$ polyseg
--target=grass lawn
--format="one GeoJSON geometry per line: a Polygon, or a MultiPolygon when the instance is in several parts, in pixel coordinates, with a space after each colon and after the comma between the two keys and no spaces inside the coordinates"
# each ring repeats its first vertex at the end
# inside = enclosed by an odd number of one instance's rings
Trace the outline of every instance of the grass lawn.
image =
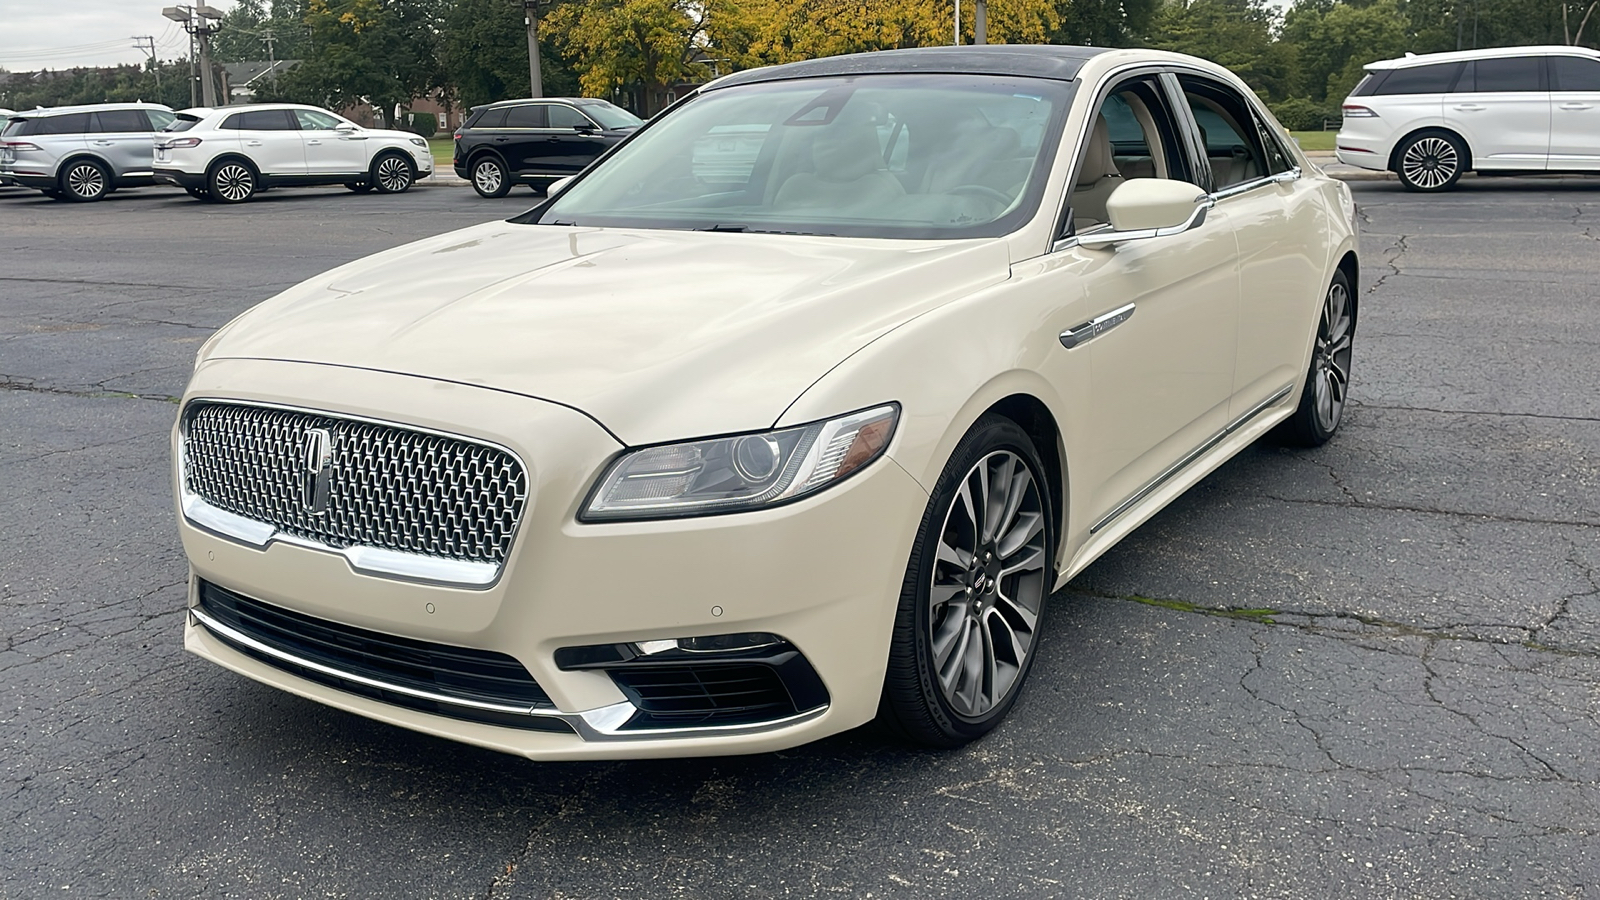
{"type": "Polygon", "coordinates": [[[1303,151],[1333,151],[1335,147],[1335,139],[1337,132],[1333,131],[1294,131],[1290,134],[1296,139],[1303,151]]]}
{"type": "Polygon", "coordinates": [[[453,163],[454,143],[453,137],[429,138],[429,146],[435,161],[435,166],[449,169],[453,163]]]}

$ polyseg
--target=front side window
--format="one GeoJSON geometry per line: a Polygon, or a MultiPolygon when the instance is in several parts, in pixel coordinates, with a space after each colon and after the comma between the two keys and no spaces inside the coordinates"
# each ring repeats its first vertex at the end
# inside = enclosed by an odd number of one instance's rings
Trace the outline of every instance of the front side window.
{"type": "Polygon", "coordinates": [[[1600,92],[1600,60],[1566,56],[1552,56],[1550,60],[1554,80],[1552,90],[1565,91],[1600,92]]]}
{"type": "Polygon", "coordinates": [[[580,127],[594,127],[594,123],[581,113],[570,107],[559,105],[549,105],[547,109],[547,119],[548,127],[559,129],[576,129],[580,127]]]}
{"type": "Polygon", "coordinates": [[[1541,82],[1541,59],[1536,57],[1515,57],[1509,58],[1476,60],[1468,65],[1455,92],[1499,93],[1510,92],[1538,92],[1543,90],[1541,82]]]}
{"type": "Polygon", "coordinates": [[[819,78],[738,86],[705,92],[649,127],[554,200],[514,222],[914,238],[997,236],[1015,229],[1036,211],[1074,86],[1066,82],[974,75],[876,75],[850,78],[819,78]]]}
{"type": "Polygon", "coordinates": [[[1395,95],[1441,93],[1450,91],[1462,67],[1462,63],[1447,63],[1400,68],[1392,70],[1372,92],[1377,95],[1395,95]]]}
{"type": "Polygon", "coordinates": [[[603,101],[588,101],[580,103],[584,113],[599,123],[602,127],[613,130],[639,127],[643,121],[629,111],[603,101]]]}
{"type": "Polygon", "coordinates": [[[326,131],[333,130],[341,124],[341,120],[329,114],[314,110],[295,109],[293,113],[300,130],[305,131],[326,131]]]}
{"type": "Polygon", "coordinates": [[[1194,182],[1194,178],[1180,139],[1178,122],[1157,80],[1151,76],[1142,76],[1117,84],[1101,103],[1096,116],[1089,120],[1089,130],[1078,153],[1069,205],[1071,230],[1062,229],[1062,236],[1109,224],[1107,201],[1116,188],[1132,178],[1165,178],[1194,182]]]}

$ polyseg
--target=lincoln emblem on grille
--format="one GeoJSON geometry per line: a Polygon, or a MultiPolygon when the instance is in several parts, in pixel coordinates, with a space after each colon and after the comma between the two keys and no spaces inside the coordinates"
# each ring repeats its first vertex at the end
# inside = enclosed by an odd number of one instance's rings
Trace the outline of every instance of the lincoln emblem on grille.
{"type": "Polygon", "coordinates": [[[307,429],[303,441],[303,458],[305,469],[303,487],[303,502],[312,515],[323,515],[327,511],[334,444],[333,437],[329,430],[322,428],[307,429]]]}

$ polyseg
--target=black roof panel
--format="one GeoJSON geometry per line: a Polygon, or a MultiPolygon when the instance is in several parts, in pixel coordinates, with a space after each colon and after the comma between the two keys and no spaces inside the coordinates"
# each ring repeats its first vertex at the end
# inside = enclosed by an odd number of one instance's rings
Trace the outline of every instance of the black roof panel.
{"type": "Polygon", "coordinates": [[[738,72],[713,83],[711,89],[798,78],[905,73],[1009,75],[1071,81],[1089,58],[1108,50],[1103,48],[1073,46],[1000,44],[979,46],[947,46],[883,51],[822,58],[738,72]]]}

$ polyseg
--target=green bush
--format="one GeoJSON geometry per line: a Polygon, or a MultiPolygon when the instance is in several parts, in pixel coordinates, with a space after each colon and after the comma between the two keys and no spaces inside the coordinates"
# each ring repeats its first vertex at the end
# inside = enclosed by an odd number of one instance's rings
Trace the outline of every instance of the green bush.
{"type": "Polygon", "coordinates": [[[432,137],[438,132],[438,123],[436,114],[424,112],[413,112],[408,114],[410,121],[405,129],[424,137],[432,137]]]}
{"type": "Polygon", "coordinates": [[[1288,99],[1271,105],[1272,113],[1286,129],[1292,131],[1319,131],[1323,129],[1325,119],[1336,125],[1340,119],[1340,112],[1337,106],[1319,103],[1302,97],[1288,99]]]}

